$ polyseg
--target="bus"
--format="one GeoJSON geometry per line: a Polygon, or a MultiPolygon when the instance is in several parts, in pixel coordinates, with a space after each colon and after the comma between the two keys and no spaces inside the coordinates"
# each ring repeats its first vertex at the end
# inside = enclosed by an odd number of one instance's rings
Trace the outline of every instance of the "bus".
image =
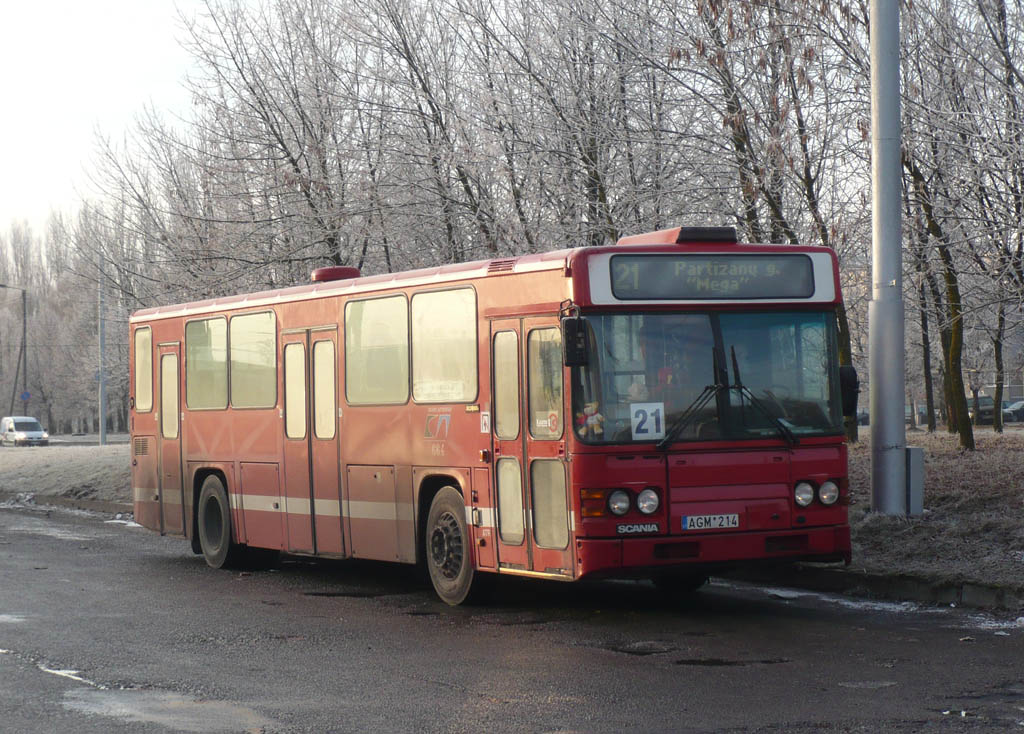
{"type": "Polygon", "coordinates": [[[363,277],[355,268],[331,267],[313,271],[311,284],[136,311],[130,318],[130,418],[133,504],[137,523],[165,535],[182,537],[215,569],[286,554],[423,564],[440,599],[455,606],[501,575],[573,581],[595,578],[645,578],[672,592],[697,588],[712,571],[768,560],[850,562],[849,491],[843,418],[856,411],[856,374],[838,362],[837,311],[841,303],[837,259],[829,248],[739,244],[732,228],[680,228],[624,237],[614,245],[572,249],[363,277]]]}

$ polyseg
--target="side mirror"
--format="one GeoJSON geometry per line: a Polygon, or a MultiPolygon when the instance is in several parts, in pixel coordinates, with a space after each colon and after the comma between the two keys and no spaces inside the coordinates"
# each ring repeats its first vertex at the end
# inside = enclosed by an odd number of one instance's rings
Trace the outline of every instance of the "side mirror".
{"type": "Polygon", "coordinates": [[[856,415],[859,392],[860,391],[859,380],[856,370],[852,365],[840,365],[840,382],[842,405],[842,411],[844,416],[852,416],[856,415]]]}
{"type": "Polygon", "coordinates": [[[589,362],[587,325],[585,319],[580,316],[570,316],[562,319],[563,362],[566,367],[586,366],[589,362]]]}

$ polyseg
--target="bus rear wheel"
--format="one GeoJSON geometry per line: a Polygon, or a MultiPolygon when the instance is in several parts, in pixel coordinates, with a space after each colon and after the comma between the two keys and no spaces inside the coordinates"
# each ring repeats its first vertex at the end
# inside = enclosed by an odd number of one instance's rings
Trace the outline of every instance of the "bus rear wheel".
{"type": "Polygon", "coordinates": [[[207,564],[213,568],[229,568],[236,564],[239,556],[239,548],[231,541],[231,522],[230,507],[226,491],[220,478],[215,475],[210,475],[203,482],[198,500],[197,527],[200,547],[207,564]]]}
{"type": "Polygon", "coordinates": [[[432,501],[427,519],[424,541],[424,556],[431,581],[438,596],[449,605],[459,605],[467,599],[474,584],[474,572],[464,499],[456,489],[447,485],[439,491],[432,501]]]}

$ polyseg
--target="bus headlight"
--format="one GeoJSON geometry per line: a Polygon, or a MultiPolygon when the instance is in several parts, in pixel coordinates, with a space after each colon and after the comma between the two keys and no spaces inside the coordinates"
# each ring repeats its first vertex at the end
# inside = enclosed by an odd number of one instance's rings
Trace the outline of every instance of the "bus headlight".
{"type": "Polygon", "coordinates": [[[823,505],[833,505],[839,499],[839,488],[835,482],[831,481],[825,481],[818,490],[818,496],[823,505]]]}
{"type": "Polygon", "coordinates": [[[812,485],[807,482],[800,482],[796,484],[794,491],[794,498],[797,505],[801,507],[807,507],[813,502],[815,493],[812,485]]]}
{"type": "Polygon", "coordinates": [[[637,507],[641,513],[650,515],[657,511],[660,504],[660,500],[657,492],[651,488],[646,488],[637,496],[637,507]]]}
{"type": "Polygon", "coordinates": [[[626,514],[630,508],[630,498],[629,493],[624,490],[616,490],[611,492],[608,498],[608,509],[615,515],[621,516],[626,514]]]}

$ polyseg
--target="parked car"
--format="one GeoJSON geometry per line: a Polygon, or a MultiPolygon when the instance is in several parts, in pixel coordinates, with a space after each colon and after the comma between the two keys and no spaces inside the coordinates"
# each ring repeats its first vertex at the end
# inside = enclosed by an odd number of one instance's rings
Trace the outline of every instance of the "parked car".
{"type": "Polygon", "coordinates": [[[968,411],[971,421],[976,425],[989,425],[993,423],[994,417],[994,400],[991,396],[981,395],[977,399],[977,415],[975,412],[975,402],[973,397],[968,397],[968,411]]]}
{"type": "Polygon", "coordinates": [[[49,436],[36,418],[25,416],[7,416],[0,419],[0,446],[44,446],[48,445],[49,436]]]}
{"type": "Polygon", "coordinates": [[[1024,400],[1012,402],[1003,410],[1004,420],[1020,421],[1024,421],[1024,400]]]}
{"type": "Polygon", "coordinates": [[[918,406],[916,420],[914,418],[914,408],[910,405],[905,405],[905,424],[921,426],[927,424],[927,409],[923,406],[918,406]]]}

